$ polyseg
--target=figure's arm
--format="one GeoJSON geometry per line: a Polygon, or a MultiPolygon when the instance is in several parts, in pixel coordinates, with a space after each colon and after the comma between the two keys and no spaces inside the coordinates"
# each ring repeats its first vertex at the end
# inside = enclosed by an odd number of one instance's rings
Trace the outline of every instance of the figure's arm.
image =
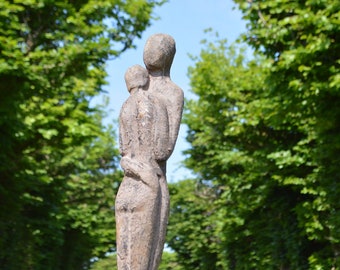
{"type": "Polygon", "coordinates": [[[157,188],[159,184],[158,181],[159,177],[161,177],[162,173],[161,169],[156,167],[152,167],[151,165],[132,159],[128,157],[123,157],[121,160],[120,164],[124,171],[125,175],[134,179],[138,181],[141,181],[148,186],[152,188],[157,188]]]}
{"type": "Polygon", "coordinates": [[[136,128],[136,124],[134,122],[137,116],[137,112],[136,107],[134,103],[134,100],[131,95],[123,105],[120,113],[119,120],[119,136],[120,152],[122,156],[133,156],[136,151],[136,143],[133,141],[137,140],[138,136],[136,128]]]}
{"type": "Polygon", "coordinates": [[[153,133],[152,135],[153,147],[153,153],[157,161],[165,161],[171,156],[172,150],[170,143],[170,127],[168,110],[165,99],[160,96],[153,97],[153,101],[155,105],[156,116],[153,125],[152,129],[153,133]]]}
{"type": "Polygon", "coordinates": [[[183,90],[180,88],[175,84],[173,84],[173,90],[174,95],[172,99],[172,113],[169,123],[170,121],[170,137],[172,151],[174,149],[175,145],[178,135],[181,121],[184,103],[184,97],[183,90]]]}

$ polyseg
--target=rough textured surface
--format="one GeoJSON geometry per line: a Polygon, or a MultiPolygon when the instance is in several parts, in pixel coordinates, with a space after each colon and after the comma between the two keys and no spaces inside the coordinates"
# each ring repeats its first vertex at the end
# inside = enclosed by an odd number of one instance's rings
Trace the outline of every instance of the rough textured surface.
{"type": "Polygon", "coordinates": [[[157,270],[159,264],[164,244],[169,211],[169,194],[166,179],[166,162],[173,151],[178,134],[183,108],[183,91],[170,80],[170,69],[175,53],[175,41],[171,36],[163,34],[157,34],[150,37],[146,43],[143,56],[146,69],[137,65],[131,67],[126,71],[125,79],[130,95],[122,107],[119,120],[120,127],[119,136],[120,140],[121,164],[124,171],[124,177],[116,198],[117,256],[118,270],[157,270]]]}

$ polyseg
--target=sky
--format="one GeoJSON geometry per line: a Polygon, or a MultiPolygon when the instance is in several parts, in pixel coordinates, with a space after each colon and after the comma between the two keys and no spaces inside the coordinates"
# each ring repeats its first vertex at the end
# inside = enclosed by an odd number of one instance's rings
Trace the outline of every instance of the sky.
{"type": "MultiPolygon", "coordinates": [[[[136,49],[131,49],[123,53],[120,57],[108,62],[107,68],[109,85],[104,88],[106,90],[110,100],[109,105],[109,118],[118,119],[119,113],[123,102],[128,98],[129,94],[126,88],[124,77],[125,71],[131,66],[137,64],[144,66],[143,61],[143,51],[144,45],[148,37],[157,33],[163,33],[171,35],[176,40],[176,54],[172,66],[170,75],[173,82],[182,88],[186,99],[191,99],[193,95],[190,91],[190,83],[187,73],[188,67],[195,65],[189,55],[198,56],[203,47],[200,42],[204,39],[209,39],[212,34],[206,34],[204,30],[209,28],[218,33],[221,39],[227,38],[229,44],[236,40],[241,33],[245,32],[245,23],[241,18],[241,13],[237,9],[235,4],[230,0],[171,0],[160,7],[157,7],[154,11],[154,16],[158,17],[158,20],[152,21],[152,25],[144,32],[141,39],[135,41],[136,49]]],[[[174,182],[192,177],[191,172],[182,166],[181,163],[185,157],[182,152],[191,147],[185,140],[187,128],[183,123],[180,130],[176,146],[174,151],[167,163],[167,178],[169,182],[174,182]]]]}

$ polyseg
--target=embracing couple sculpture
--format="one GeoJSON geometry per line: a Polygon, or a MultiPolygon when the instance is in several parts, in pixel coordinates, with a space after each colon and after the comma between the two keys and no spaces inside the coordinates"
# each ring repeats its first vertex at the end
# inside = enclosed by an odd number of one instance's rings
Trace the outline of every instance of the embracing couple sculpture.
{"type": "Polygon", "coordinates": [[[158,269],[164,245],[169,209],[169,195],[166,178],[166,162],[172,153],[177,139],[183,108],[183,91],[170,80],[170,69],[176,51],[174,38],[165,34],[155,34],[147,40],[144,50],[143,58],[146,68],[136,65],[129,68],[124,76],[130,96],[122,106],[119,119],[119,128],[120,150],[122,155],[121,164],[124,171],[124,177],[117,194],[115,207],[117,238],[117,262],[119,270],[154,270],[158,269]]]}

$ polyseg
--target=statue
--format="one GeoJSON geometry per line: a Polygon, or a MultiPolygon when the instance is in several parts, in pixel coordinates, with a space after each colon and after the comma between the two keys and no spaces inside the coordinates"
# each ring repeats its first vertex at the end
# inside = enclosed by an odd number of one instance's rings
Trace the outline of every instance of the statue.
{"type": "Polygon", "coordinates": [[[146,43],[143,56],[146,69],[138,65],[133,66],[128,69],[125,75],[126,84],[130,95],[122,107],[119,119],[120,136],[121,165],[124,171],[124,177],[119,189],[116,199],[117,257],[118,270],[154,270],[158,269],[164,245],[169,211],[169,194],[166,179],[166,162],[172,153],[177,139],[183,107],[183,91],[170,80],[170,69],[175,53],[175,42],[171,36],[163,34],[157,34],[150,37],[146,43]]]}

